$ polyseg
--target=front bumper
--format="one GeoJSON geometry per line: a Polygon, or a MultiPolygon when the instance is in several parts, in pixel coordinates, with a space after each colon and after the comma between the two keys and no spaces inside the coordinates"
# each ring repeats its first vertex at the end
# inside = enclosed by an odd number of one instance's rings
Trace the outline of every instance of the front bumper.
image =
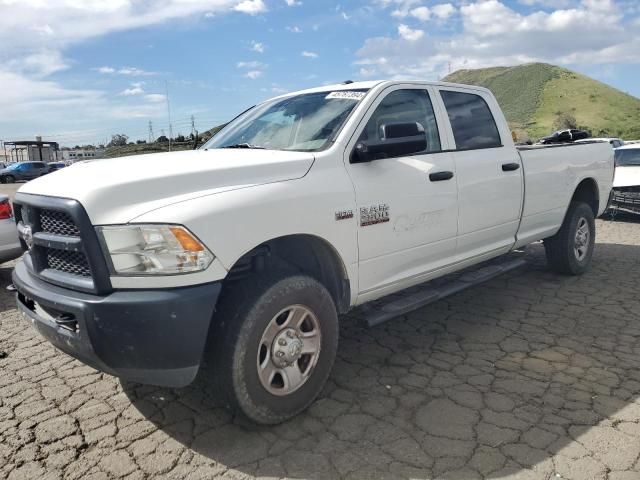
{"type": "Polygon", "coordinates": [[[30,273],[23,261],[19,261],[13,273],[13,282],[17,289],[17,306],[47,340],[62,351],[97,369],[130,381],[170,387],[183,387],[192,382],[199,369],[211,320],[221,287],[219,282],[173,289],[133,290],[121,290],[102,296],[88,294],[52,285],[41,280],[30,273]]]}
{"type": "Polygon", "coordinates": [[[640,214],[640,187],[624,187],[613,189],[608,207],[608,211],[613,212],[620,211],[625,213],[640,214]]]}

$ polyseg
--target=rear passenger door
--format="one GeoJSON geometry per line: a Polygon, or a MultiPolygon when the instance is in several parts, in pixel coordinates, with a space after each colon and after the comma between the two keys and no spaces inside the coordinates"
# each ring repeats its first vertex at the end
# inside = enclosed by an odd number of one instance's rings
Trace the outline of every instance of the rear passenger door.
{"type": "Polygon", "coordinates": [[[506,121],[493,96],[482,90],[469,90],[451,87],[439,89],[440,98],[449,120],[448,130],[455,163],[459,205],[457,255],[459,261],[483,255],[504,253],[514,245],[521,214],[523,193],[522,168],[520,157],[515,148],[506,121]]]}

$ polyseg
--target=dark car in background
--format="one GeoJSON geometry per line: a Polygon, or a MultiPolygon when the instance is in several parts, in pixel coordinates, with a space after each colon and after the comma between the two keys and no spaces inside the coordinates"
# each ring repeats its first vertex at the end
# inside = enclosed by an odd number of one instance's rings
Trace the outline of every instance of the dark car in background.
{"type": "Polygon", "coordinates": [[[0,183],[12,183],[23,180],[30,180],[41,176],[49,172],[49,166],[43,162],[18,162],[10,165],[6,168],[0,170],[0,183]]]}
{"type": "Polygon", "coordinates": [[[541,138],[539,143],[544,144],[567,143],[573,142],[577,140],[586,139],[590,137],[589,132],[583,130],[577,129],[569,129],[557,131],[550,135],[545,137],[541,138]]]}
{"type": "Polygon", "coordinates": [[[50,162],[48,163],[49,173],[51,173],[67,166],[66,165],[64,162],[50,162]]]}

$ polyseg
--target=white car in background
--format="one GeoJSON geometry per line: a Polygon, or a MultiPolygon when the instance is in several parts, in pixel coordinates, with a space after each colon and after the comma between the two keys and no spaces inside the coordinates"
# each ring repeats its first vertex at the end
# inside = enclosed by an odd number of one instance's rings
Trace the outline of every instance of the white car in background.
{"type": "Polygon", "coordinates": [[[5,195],[0,195],[0,264],[21,256],[23,252],[18,236],[17,230],[12,208],[9,197],[5,195]]]}
{"type": "Polygon", "coordinates": [[[609,211],[613,213],[617,211],[621,211],[629,213],[640,214],[640,144],[630,144],[615,149],[615,171],[611,201],[609,207],[609,211]]]}
{"type": "Polygon", "coordinates": [[[580,143],[603,142],[607,142],[611,144],[613,148],[618,148],[625,145],[625,143],[622,139],[618,138],[608,138],[602,137],[600,138],[592,138],[577,140],[572,143],[580,143]]]}

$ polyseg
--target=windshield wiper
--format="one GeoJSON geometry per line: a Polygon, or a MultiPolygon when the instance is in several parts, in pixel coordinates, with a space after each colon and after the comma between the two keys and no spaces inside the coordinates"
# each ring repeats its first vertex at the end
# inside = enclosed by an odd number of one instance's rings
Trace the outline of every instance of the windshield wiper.
{"type": "Polygon", "coordinates": [[[220,148],[235,148],[254,149],[265,149],[265,147],[260,146],[247,143],[241,143],[237,144],[234,144],[222,147],[220,148]]]}

